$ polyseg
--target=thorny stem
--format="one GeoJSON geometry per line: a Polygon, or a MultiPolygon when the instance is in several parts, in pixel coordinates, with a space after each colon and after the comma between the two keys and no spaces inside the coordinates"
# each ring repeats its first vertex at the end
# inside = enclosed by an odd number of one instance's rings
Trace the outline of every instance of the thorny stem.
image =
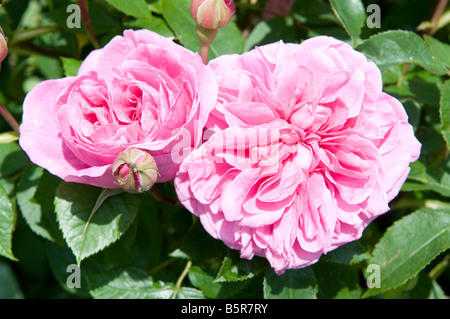
{"type": "Polygon", "coordinates": [[[214,29],[208,29],[204,28],[199,25],[197,25],[196,29],[196,33],[198,38],[201,45],[201,50],[200,54],[202,59],[203,64],[207,65],[208,64],[208,60],[209,50],[211,44],[215,37],[216,37],[218,30],[214,29]]]}
{"type": "Polygon", "coordinates": [[[147,192],[149,193],[157,200],[165,203],[171,206],[179,206],[180,203],[176,200],[169,198],[160,192],[157,188],[153,187],[147,192]]]}
{"type": "Polygon", "coordinates": [[[192,264],[192,262],[190,259],[187,263],[185,268],[182,273],[178,279],[175,287],[174,292],[172,296],[172,299],[175,299],[178,293],[181,288],[181,285],[189,270],[192,264]]]}
{"type": "Polygon", "coordinates": [[[447,254],[443,259],[443,260],[436,265],[429,273],[428,275],[432,280],[436,280],[445,270],[449,265],[450,263],[450,254],[447,254]]]}
{"type": "Polygon", "coordinates": [[[20,134],[19,128],[19,124],[3,104],[0,101],[0,114],[17,134],[20,134]]]}
{"type": "Polygon", "coordinates": [[[86,6],[85,0],[77,0],[77,2],[80,8],[82,20],[88,32],[90,38],[93,45],[96,49],[100,48],[100,46],[92,28],[91,23],[90,17],[86,6]]]}
{"type": "Polygon", "coordinates": [[[434,34],[436,30],[439,19],[444,11],[448,2],[448,0],[440,0],[436,8],[431,20],[432,27],[429,32],[430,35],[434,34]]]}
{"type": "Polygon", "coordinates": [[[210,45],[201,45],[201,50],[200,54],[202,59],[203,64],[207,65],[208,63],[209,49],[210,45]]]}

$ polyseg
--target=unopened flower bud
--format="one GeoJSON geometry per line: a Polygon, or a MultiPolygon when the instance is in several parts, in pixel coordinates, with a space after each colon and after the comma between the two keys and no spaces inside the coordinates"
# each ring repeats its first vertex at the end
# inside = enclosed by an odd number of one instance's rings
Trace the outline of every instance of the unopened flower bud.
{"type": "Polygon", "coordinates": [[[0,29],[0,62],[2,62],[5,58],[8,52],[7,43],[7,41],[2,29],[1,30],[1,26],[0,29]]]}
{"type": "Polygon", "coordinates": [[[233,0],[192,0],[190,8],[192,16],[198,25],[206,29],[218,29],[223,27],[227,25],[230,21],[232,17],[235,12],[235,5],[233,0]]]}
{"type": "Polygon", "coordinates": [[[141,193],[149,191],[156,181],[159,175],[156,163],[152,156],[148,153],[139,149],[132,148],[121,152],[114,161],[113,168],[113,173],[116,178],[119,185],[126,191],[132,193],[141,193]]]}

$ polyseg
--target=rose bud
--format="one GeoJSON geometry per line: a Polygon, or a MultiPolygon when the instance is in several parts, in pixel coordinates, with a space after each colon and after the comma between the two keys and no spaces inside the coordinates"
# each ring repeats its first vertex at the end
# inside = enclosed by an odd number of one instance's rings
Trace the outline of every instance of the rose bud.
{"type": "Polygon", "coordinates": [[[7,40],[0,26],[0,62],[2,62],[5,58],[8,52],[7,44],[7,40]]]}
{"type": "Polygon", "coordinates": [[[206,29],[218,29],[223,27],[227,25],[230,21],[232,17],[235,12],[235,5],[233,0],[192,0],[190,8],[192,16],[198,25],[206,29]]]}
{"type": "Polygon", "coordinates": [[[131,148],[120,153],[115,160],[113,166],[113,173],[116,178],[119,185],[126,191],[132,193],[141,193],[149,191],[156,181],[159,175],[156,163],[152,156],[148,153],[139,149],[131,148]]]}

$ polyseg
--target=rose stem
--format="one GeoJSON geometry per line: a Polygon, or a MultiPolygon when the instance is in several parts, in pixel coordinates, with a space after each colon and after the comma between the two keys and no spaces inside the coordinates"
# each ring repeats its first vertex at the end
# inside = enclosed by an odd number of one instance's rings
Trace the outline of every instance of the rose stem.
{"type": "Polygon", "coordinates": [[[171,199],[167,197],[158,190],[157,188],[153,187],[148,191],[156,200],[157,200],[167,204],[171,206],[178,206],[179,204],[180,203],[176,200],[171,199]]]}
{"type": "Polygon", "coordinates": [[[200,53],[202,60],[203,64],[207,65],[208,64],[208,60],[209,52],[210,45],[202,45],[201,48],[201,53],[200,53]]]}
{"type": "Polygon", "coordinates": [[[175,287],[174,292],[172,296],[172,299],[175,299],[178,293],[181,288],[181,285],[184,279],[188,273],[190,268],[192,264],[192,262],[193,261],[189,260],[186,265],[185,268],[182,273],[178,279],[175,287]]]}
{"type": "Polygon", "coordinates": [[[2,103],[0,101],[0,114],[6,121],[14,131],[15,132],[18,134],[20,133],[19,129],[19,125],[17,121],[15,119],[2,103]]]}
{"type": "Polygon", "coordinates": [[[438,4],[435,9],[435,10],[431,19],[431,27],[427,28],[424,32],[426,34],[431,36],[432,35],[437,31],[438,23],[440,18],[446,7],[448,0],[440,0],[438,4]]]}
{"type": "Polygon", "coordinates": [[[91,22],[90,17],[88,11],[86,7],[85,0],[77,0],[77,2],[80,8],[82,20],[87,30],[93,45],[96,49],[100,48],[100,46],[91,26],[91,22]]]}

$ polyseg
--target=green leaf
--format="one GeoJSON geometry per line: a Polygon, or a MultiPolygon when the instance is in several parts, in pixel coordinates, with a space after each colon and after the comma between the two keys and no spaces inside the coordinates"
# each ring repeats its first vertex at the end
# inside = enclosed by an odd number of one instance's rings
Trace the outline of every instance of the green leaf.
{"type": "Polygon", "coordinates": [[[361,244],[357,241],[351,242],[340,247],[328,253],[321,258],[321,260],[334,263],[346,265],[350,265],[357,264],[361,262],[370,258],[371,256],[361,244]]]}
{"type": "Polygon", "coordinates": [[[66,76],[76,76],[81,65],[83,61],[78,60],[71,58],[61,57],[61,60],[62,62],[65,75],[66,76]]]}
{"type": "Polygon", "coordinates": [[[216,282],[213,275],[204,270],[199,266],[193,266],[189,268],[188,276],[189,280],[193,286],[201,290],[204,295],[208,298],[228,298],[232,296],[242,290],[246,285],[248,281],[224,282],[216,282]]]}
{"type": "Polygon", "coordinates": [[[133,261],[133,266],[139,268],[146,269],[150,269],[159,265],[162,261],[162,257],[166,258],[168,255],[162,252],[164,244],[163,235],[166,229],[162,224],[159,218],[159,209],[157,201],[149,194],[142,194],[142,203],[135,222],[137,226],[136,237],[132,247],[133,261]]]}
{"type": "Polygon", "coordinates": [[[72,288],[67,285],[67,280],[71,273],[67,271],[68,265],[76,265],[76,261],[75,257],[69,247],[57,244],[47,241],[45,244],[45,250],[48,264],[55,280],[67,291],[72,294],[82,297],[92,297],[89,292],[88,282],[85,273],[85,268],[90,268],[91,264],[88,265],[88,261],[84,263],[80,270],[80,275],[81,275],[79,288],[75,287],[72,288]]]}
{"type": "Polygon", "coordinates": [[[277,275],[271,268],[268,272],[264,280],[264,298],[269,299],[315,299],[318,292],[318,285],[313,271],[311,267],[307,267],[301,269],[291,270],[287,270],[281,275],[277,275]]]}
{"type": "Polygon", "coordinates": [[[91,261],[102,267],[103,269],[108,270],[115,268],[127,266],[131,264],[133,258],[132,255],[131,248],[134,242],[136,235],[136,223],[133,223],[121,238],[115,242],[98,253],[90,257],[90,261],[91,261]]]}
{"type": "Polygon", "coordinates": [[[123,193],[111,197],[101,198],[101,189],[92,186],[81,184],[63,182],[57,188],[55,200],[55,208],[59,224],[67,243],[75,255],[78,263],[84,259],[98,252],[118,240],[126,231],[135,219],[140,203],[139,197],[133,194],[123,193]]]}
{"type": "Polygon", "coordinates": [[[433,37],[426,35],[424,35],[424,39],[429,46],[433,54],[436,58],[440,60],[446,65],[449,70],[450,68],[450,45],[446,43],[440,41],[433,37]]]}
{"type": "Polygon", "coordinates": [[[122,268],[100,273],[90,273],[86,272],[91,290],[90,291],[93,296],[98,299],[167,299],[171,297],[174,291],[174,286],[170,282],[169,284],[159,281],[155,281],[142,270],[135,268],[122,268]]]}
{"type": "Polygon", "coordinates": [[[53,205],[49,205],[49,201],[53,201],[57,184],[52,184],[53,176],[36,165],[29,165],[24,171],[17,184],[17,201],[21,214],[32,231],[36,234],[51,241],[62,243],[63,239],[57,223],[53,205]],[[47,202],[42,205],[35,199],[35,193],[42,202],[47,202]]]}
{"type": "Polygon", "coordinates": [[[402,191],[430,190],[438,193],[446,197],[450,197],[450,161],[444,159],[440,166],[436,167],[432,167],[428,164],[424,166],[425,171],[420,174],[424,174],[420,176],[414,176],[417,179],[412,179],[407,181],[402,187],[402,191]],[[419,180],[420,177],[425,179],[419,180]]]}
{"type": "Polygon", "coordinates": [[[379,33],[372,36],[356,48],[363,53],[383,71],[395,65],[406,63],[411,63],[416,64],[435,74],[440,75],[446,74],[446,66],[439,60],[435,58],[429,47],[421,37],[412,32],[397,30],[379,33]]]}
{"type": "Polygon", "coordinates": [[[12,252],[12,236],[15,228],[16,220],[16,214],[6,192],[0,184],[0,248],[0,256],[3,256],[15,261],[17,260],[14,256],[12,252]]]}
{"type": "Polygon", "coordinates": [[[313,270],[318,283],[319,292],[317,296],[321,299],[358,299],[361,297],[363,290],[359,283],[360,280],[359,275],[359,271],[357,268],[346,265],[342,265],[334,263],[320,261],[312,266],[313,270]]]}
{"type": "Polygon", "coordinates": [[[13,143],[0,144],[0,176],[9,176],[17,172],[25,166],[28,162],[28,157],[16,142],[11,142],[13,143]]]}
{"type": "Polygon", "coordinates": [[[355,45],[357,44],[361,30],[364,24],[366,19],[366,15],[364,6],[361,0],[330,0],[331,7],[336,16],[347,32],[352,39],[355,45]]]}
{"type": "Polygon", "coordinates": [[[203,261],[219,257],[225,256],[227,252],[226,246],[220,241],[210,236],[204,229],[199,220],[196,220],[187,233],[181,246],[174,251],[170,253],[171,257],[203,261]]]}
{"type": "Polygon", "coordinates": [[[0,259],[0,299],[23,299],[24,297],[23,293],[21,289],[14,273],[9,265],[5,262],[0,259]]]}
{"type": "Polygon", "coordinates": [[[440,102],[440,113],[442,125],[442,133],[444,138],[449,146],[450,146],[450,80],[447,80],[444,84],[442,88],[442,90],[440,102]]]}
{"type": "Polygon", "coordinates": [[[151,12],[148,5],[145,0],[129,0],[125,1],[121,0],[106,0],[110,5],[114,7],[118,10],[128,15],[138,18],[147,18],[151,16],[151,12]]]}
{"type": "Polygon", "coordinates": [[[373,296],[383,292],[397,287],[403,284],[409,279],[413,277],[439,254],[450,247],[450,209],[437,209],[423,208],[402,218],[389,227],[375,247],[372,258],[367,263],[380,266],[381,279],[380,286],[368,289],[362,297],[373,296]]]}
{"type": "Polygon", "coordinates": [[[231,251],[223,260],[222,265],[216,278],[214,282],[226,282],[241,281],[246,280],[252,278],[256,276],[264,270],[265,270],[268,265],[266,260],[255,256],[252,260],[242,259],[236,251],[231,251]]]}
{"type": "MultiPolygon", "coordinates": [[[[200,45],[196,33],[196,24],[190,13],[190,0],[162,0],[162,12],[166,21],[177,37],[180,43],[184,45],[188,49],[194,52],[200,52],[200,45]]],[[[219,30],[217,35],[210,47],[210,52],[209,59],[212,59],[221,55],[227,54],[242,53],[244,48],[244,43],[242,35],[234,22],[232,21],[225,27],[219,30]]]]}

